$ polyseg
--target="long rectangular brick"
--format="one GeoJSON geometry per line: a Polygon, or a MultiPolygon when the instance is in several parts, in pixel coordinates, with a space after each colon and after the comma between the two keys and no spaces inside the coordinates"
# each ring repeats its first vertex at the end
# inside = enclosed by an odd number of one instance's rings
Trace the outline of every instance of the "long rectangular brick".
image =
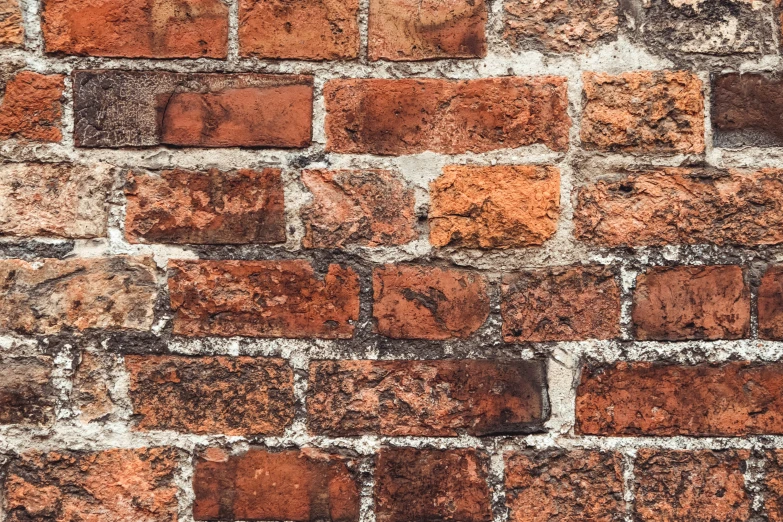
{"type": "Polygon", "coordinates": [[[56,400],[56,392],[51,381],[51,377],[53,365],[51,357],[45,356],[9,357],[0,355],[0,425],[15,424],[47,424],[54,419],[54,411],[56,400]]]}
{"type": "Polygon", "coordinates": [[[783,145],[783,80],[765,74],[744,74],[730,73],[713,77],[712,94],[712,120],[715,145],[719,147],[738,148],[747,146],[770,147],[783,145]]]}

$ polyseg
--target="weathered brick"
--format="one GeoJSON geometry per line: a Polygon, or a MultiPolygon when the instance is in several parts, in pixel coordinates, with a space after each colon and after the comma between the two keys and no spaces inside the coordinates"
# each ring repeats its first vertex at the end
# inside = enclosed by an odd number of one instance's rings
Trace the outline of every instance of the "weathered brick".
{"type": "Polygon", "coordinates": [[[738,148],[748,146],[769,147],[783,145],[783,121],[780,117],[783,113],[783,80],[759,74],[740,74],[732,73],[713,77],[711,115],[715,145],[719,147],[738,148]]]}
{"type": "Polygon", "coordinates": [[[446,450],[384,447],[380,450],[377,460],[374,489],[376,521],[381,522],[408,522],[412,520],[429,520],[471,522],[488,522],[492,519],[490,503],[490,494],[487,484],[489,458],[483,451],[472,449],[462,449],[446,450]]]}
{"type": "Polygon", "coordinates": [[[82,330],[95,328],[145,330],[152,326],[154,306],[157,294],[155,267],[152,259],[120,256],[105,258],[77,258],[65,260],[47,259],[35,264],[16,259],[0,260],[0,331],[14,331],[25,334],[52,334],[69,329],[82,330]]]}
{"type": "Polygon", "coordinates": [[[763,339],[779,340],[783,339],[783,266],[773,266],[768,269],[763,276],[758,291],[758,329],[759,337],[763,339]]]}
{"type": "Polygon", "coordinates": [[[228,31],[228,7],[219,0],[43,0],[42,27],[46,52],[82,55],[139,58],[223,58],[227,57],[228,31]]]}
{"type": "Polygon", "coordinates": [[[202,458],[197,461],[194,477],[195,499],[193,513],[195,520],[261,520],[305,522],[319,520],[334,522],[359,522],[359,486],[354,475],[358,464],[351,459],[312,448],[274,452],[252,448],[244,454],[230,456],[217,451],[211,460],[202,458]]]}
{"type": "Polygon", "coordinates": [[[370,247],[399,245],[407,243],[417,238],[414,193],[397,174],[387,170],[304,170],[301,179],[313,195],[313,202],[301,211],[306,233],[302,243],[305,248],[341,248],[347,245],[357,245],[370,247]]]}
{"type": "Polygon", "coordinates": [[[450,154],[496,150],[540,143],[558,151],[567,150],[571,123],[567,111],[566,80],[562,77],[503,77],[456,81],[439,79],[353,79],[328,81],[325,87],[327,149],[333,152],[393,155],[412,154],[428,151],[450,154]]]}
{"type": "Polygon", "coordinates": [[[0,139],[19,138],[32,141],[49,142],[58,142],[62,140],[61,124],[62,110],[61,100],[64,87],[64,77],[60,75],[44,75],[28,71],[21,71],[5,84],[5,92],[0,105],[0,139]]]}
{"type": "Polygon", "coordinates": [[[159,176],[139,173],[129,174],[125,190],[127,200],[126,215],[126,236],[131,243],[145,242],[211,244],[278,243],[286,240],[283,188],[280,169],[246,170],[223,172],[211,168],[207,173],[178,170],[162,171],[159,176]]]}
{"type": "Polygon", "coordinates": [[[625,520],[625,504],[623,500],[623,468],[622,457],[619,453],[605,451],[552,449],[548,450],[529,450],[505,454],[505,473],[506,503],[510,510],[509,521],[514,522],[552,522],[568,520],[588,520],[592,522],[612,522],[625,520]]]}
{"type": "Polygon", "coordinates": [[[555,233],[559,216],[560,188],[560,173],[558,168],[550,166],[499,166],[485,167],[452,165],[444,167],[442,175],[430,184],[431,205],[429,214],[430,232],[430,242],[437,247],[449,246],[475,248],[509,248],[541,245],[555,233]]]}
{"type": "Polygon", "coordinates": [[[635,493],[634,510],[634,519],[641,522],[687,520],[691,522],[743,522],[749,520],[751,512],[751,502],[744,483],[745,461],[750,457],[747,450],[700,451],[678,450],[640,449],[634,465],[634,489],[635,493]]]}
{"type": "Polygon", "coordinates": [[[580,190],[574,217],[576,237],[580,240],[604,246],[631,246],[681,244],[731,244],[750,245],[783,243],[783,171],[771,169],[750,172],[734,170],[724,171],[709,169],[668,168],[629,174],[625,173],[588,185],[580,190]]]}
{"type": "Polygon", "coordinates": [[[15,424],[49,424],[54,418],[54,412],[56,392],[51,382],[52,362],[51,357],[45,356],[14,357],[0,356],[0,425],[15,424]]]}
{"type": "Polygon", "coordinates": [[[8,522],[49,521],[74,522],[78,520],[89,521],[110,521],[177,522],[178,489],[174,481],[179,456],[176,450],[168,448],[141,448],[137,449],[116,449],[94,452],[54,451],[47,453],[29,452],[12,461],[8,469],[5,484],[4,505],[8,522]]]}
{"type": "Polygon", "coordinates": [[[702,83],[695,74],[683,71],[640,71],[614,75],[588,72],[583,74],[584,90],[584,105],[581,132],[581,140],[584,146],[591,149],[631,152],[661,152],[700,153],[704,151],[704,119],[702,83]]]}
{"type": "Polygon", "coordinates": [[[592,0],[585,2],[570,0],[556,0],[544,3],[536,0],[505,0],[504,7],[506,16],[504,37],[511,43],[517,47],[540,49],[544,51],[560,53],[573,52],[582,52],[599,42],[616,36],[618,27],[618,0],[592,0]]]}
{"type": "Polygon", "coordinates": [[[369,8],[368,51],[371,60],[383,59],[396,61],[437,59],[442,58],[479,58],[486,55],[485,27],[487,19],[487,11],[484,0],[450,0],[446,2],[418,2],[414,0],[371,0],[369,8]]]}
{"type": "Polygon", "coordinates": [[[112,393],[112,389],[114,377],[112,373],[112,362],[113,355],[88,352],[84,351],[81,355],[73,380],[73,387],[71,396],[80,413],[79,417],[82,422],[87,423],[96,420],[101,420],[106,418],[117,410],[112,393]]]}
{"type": "Polygon", "coordinates": [[[250,436],[265,435],[281,435],[292,422],[294,413],[293,372],[283,359],[243,357],[200,357],[139,355],[125,357],[126,367],[130,375],[130,387],[129,392],[134,414],[138,419],[136,430],[170,430],[202,434],[216,434],[250,436]]]}
{"type": "Polygon", "coordinates": [[[349,360],[345,361],[315,361],[310,364],[310,394],[307,401],[309,430],[313,433],[340,436],[375,434],[391,436],[455,436],[463,432],[477,436],[501,433],[527,433],[540,430],[546,416],[545,391],[545,370],[540,361],[438,360],[430,361],[402,361],[349,360]]]}
{"type": "Polygon", "coordinates": [[[574,341],[588,339],[613,339],[620,335],[620,290],[615,271],[608,266],[566,267],[503,275],[501,313],[503,321],[502,331],[505,342],[574,341]]]}
{"type": "Polygon", "coordinates": [[[201,335],[312,338],[352,338],[359,311],[359,278],[352,269],[333,264],[329,265],[326,275],[317,275],[310,264],[303,260],[263,261],[170,261],[169,294],[174,312],[173,327],[176,334],[191,336],[201,335]]]}
{"type": "Polygon", "coordinates": [[[303,147],[310,143],[312,114],[313,80],[311,76],[291,75],[183,73],[156,71],[76,71],[74,75],[74,134],[76,145],[82,147],[146,147],[160,145],[171,145],[189,147],[303,147]]]}
{"type": "Polygon", "coordinates": [[[340,1],[336,0],[241,0],[240,9],[239,38],[241,55],[269,58],[317,60],[356,58],[359,53],[360,37],[357,17],[359,9],[359,0],[340,1]]]}
{"type": "Polygon", "coordinates": [[[740,266],[714,266],[652,267],[637,277],[632,313],[635,335],[638,339],[651,340],[725,339],[740,339],[748,336],[750,325],[750,294],[740,266]]]}
{"type": "Polygon", "coordinates": [[[433,339],[467,338],[483,325],[489,315],[489,302],[486,280],[477,273],[466,271],[427,266],[399,265],[387,265],[373,270],[373,316],[376,322],[378,332],[388,337],[406,339],[433,339]]]}
{"type": "Polygon", "coordinates": [[[18,0],[0,0],[0,47],[21,47],[24,42],[24,30],[21,9],[18,0]]]}
{"type": "Polygon", "coordinates": [[[783,405],[783,365],[777,364],[756,365],[746,362],[732,362],[719,365],[702,364],[693,366],[667,365],[644,362],[630,363],[621,362],[609,367],[584,368],[577,392],[576,407],[577,431],[584,434],[614,436],[742,436],[756,434],[783,434],[783,421],[778,413],[783,405]]]}
{"type": "Polygon", "coordinates": [[[779,522],[783,521],[783,450],[769,450],[765,452],[765,461],[763,479],[762,485],[764,494],[763,508],[769,522],[779,522]]]}

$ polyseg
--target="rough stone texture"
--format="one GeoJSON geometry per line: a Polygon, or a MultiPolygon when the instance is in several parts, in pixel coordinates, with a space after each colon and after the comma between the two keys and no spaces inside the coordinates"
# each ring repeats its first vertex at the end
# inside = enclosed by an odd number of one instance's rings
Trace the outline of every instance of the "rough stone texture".
{"type": "Polygon", "coordinates": [[[623,500],[623,470],[622,455],[606,451],[552,449],[548,450],[529,450],[505,454],[505,471],[506,503],[510,510],[509,521],[514,522],[555,522],[567,520],[588,520],[592,522],[617,522],[625,520],[625,504],[623,500]]]}
{"type": "Polygon", "coordinates": [[[195,520],[264,520],[306,522],[310,521],[359,522],[359,487],[355,478],[356,463],[351,459],[312,448],[274,452],[252,448],[244,454],[228,456],[217,451],[212,459],[201,458],[197,461],[194,477],[195,500],[193,512],[195,520]]]}
{"type": "Polygon", "coordinates": [[[545,370],[542,363],[531,361],[487,361],[479,360],[397,361],[352,360],[348,361],[316,361],[311,363],[308,405],[308,427],[311,433],[335,436],[355,436],[369,434],[392,436],[456,436],[463,432],[478,436],[503,433],[527,433],[540,430],[546,416],[545,391],[545,370]]]}
{"type": "Polygon", "coordinates": [[[540,49],[544,51],[557,53],[582,52],[602,41],[615,37],[618,29],[618,0],[557,0],[553,1],[531,0],[505,0],[504,7],[506,16],[504,37],[513,45],[517,47],[540,49]]]}
{"type": "Polygon", "coordinates": [[[750,330],[750,292],[743,279],[742,269],[737,266],[720,265],[713,266],[652,267],[637,277],[632,314],[636,338],[645,340],[736,339],[747,337],[750,330]]]}
{"type": "Polygon", "coordinates": [[[85,423],[105,419],[117,410],[112,393],[112,383],[111,364],[108,360],[108,356],[84,351],[81,355],[73,380],[72,397],[80,412],[79,419],[85,423]]]}
{"type": "Polygon", "coordinates": [[[392,155],[412,154],[428,151],[450,154],[487,151],[541,143],[560,152],[568,148],[568,134],[571,123],[567,111],[567,97],[565,77],[544,77],[509,77],[456,81],[437,79],[365,79],[333,80],[326,83],[325,88],[327,149],[332,152],[392,155]]]}
{"type": "Polygon", "coordinates": [[[589,339],[616,339],[620,333],[620,291],[616,271],[609,267],[597,266],[589,267],[565,267],[503,275],[501,311],[503,339],[507,342],[575,341],[589,339]]]}
{"type": "Polygon", "coordinates": [[[764,491],[764,508],[769,522],[779,522],[783,521],[783,450],[769,450],[765,452],[766,463],[765,464],[763,485],[764,491]]]}
{"type": "Polygon", "coordinates": [[[341,248],[347,245],[357,245],[369,247],[401,245],[417,239],[414,193],[400,176],[388,170],[304,170],[300,178],[313,196],[313,202],[304,208],[301,213],[305,228],[305,236],[302,243],[305,248],[341,248]]]}
{"type": "Polygon", "coordinates": [[[758,291],[758,334],[760,338],[775,340],[783,340],[783,266],[774,266],[769,268],[763,276],[758,291]]]}
{"type": "Polygon", "coordinates": [[[775,146],[783,146],[783,121],[780,116],[783,112],[783,80],[759,74],[741,74],[730,73],[713,77],[711,115],[715,145],[721,147],[738,148],[748,146],[768,147],[775,146]]]}
{"type": "Polygon", "coordinates": [[[42,27],[46,52],[82,55],[139,58],[223,58],[227,57],[228,31],[228,7],[219,0],[43,0],[42,27]]]}
{"type": "Polygon", "coordinates": [[[54,420],[54,412],[56,393],[51,381],[52,363],[51,357],[44,356],[26,357],[10,357],[0,354],[0,425],[17,424],[28,424],[39,425],[48,424],[54,420]]]}
{"type": "Polygon", "coordinates": [[[702,451],[645,449],[640,449],[635,462],[633,487],[635,492],[634,519],[640,522],[686,520],[694,522],[743,522],[749,520],[751,509],[751,501],[744,488],[745,461],[750,457],[748,450],[702,451]]]}
{"type": "Polygon", "coordinates": [[[130,172],[125,190],[127,200],[125,230],[129,242],[213,244],[279,243],[286,240],[283,187],[280,169],[246,170],[223,172],[213,169],[206,172],[192,172],[177,169],[164,171],[158,176],[130,172]]]}
{"type": "Polygon", "coordinates": [[[137,420],[136,430],[172,430],[191,433],[236,435],[240,436],[281,435],[292,422],[294,414],[293,373],[287,362],[281,359],[244,357],[199,357],[139,355],[124,358],[130,377],[129,394],[137,420]]]}
{"type": "Polygon", "coordinates": [[[64,77],[60,75],[45,75],[23,70],[11,78],[5,85],[5,92],[0,105],[0,139],[19,138],[25,140],[44,142],[58,142],[62,140],[61,124],[62,110],[61,100],[64,87],[64,77]]]}
{"type": "Polygon", "coordinates": [[[359,283],[357,275],[352,269],[332,264],[325,275],[316,274],[312,266],[305,260],[261,261],[193,261],[183,260],[169,262],[170,275],[168,280],[171,305],[175,313],[173,324],[174,333],[189,336],[217,335],[221,336],[286,337],[351,338],[359,313],[359,283]]]}
{"type": "Polygon", "coordinates": [[[611,151],[658,153],[702,153],[704,149],[704,104],[701,81],[695,74],[685,71],[639,71],[616,75],[589,72],[583,73],[584,91],[584,105],[580,135],[583,147],[611,151]]]}
{"type": "Polygon", "coordinates": [[[176,73],[157,71],[114,71],[95,70],[74,72],[74,136],[77,147],[148,147],[162,144],[189,147],[303,147],[310,144],[313,91],[312,77],[299,75],[176,73]]]}
{"type": "Polygon", "coordinates": [[[14,331],[26,335],[47,335],[70,329],[83,330],[95,328],[112,329],[147,330],[152,326],[154,305],[157,294],[155,267],[152,258],[116,257],[60,260],[46,259],[36,265],[17,259],[0,260],[0,332],[14,331]]]}
{"type": "Polygon", "coordinates": [[[489,458],[483,451],[472,449],[462,449],[446,450],[384,447],[380,451],[377,458],[374,489],[376,520],[380,522],[408,522],[412,520],[428,520],[466,522],[489,522],[492,518],[490,502],[490,492],[486,482],[488,473],[489,458]]]}
{"type": "Polygon", "coordinates": [[[610,367],[584,368],[576,400],[577,432],[587,434],[613,436],[743,436],[755,434],[783,434],[783,421],[778,413],[783,405],[783,365],[777,364],[756,365],[746,362],[732,362],[719,365],[704,364],[692,366],[666,365],[646,362],[632,363],[621,362],[610,367]]]}
{"type": "Polygon", "coordinates": [[[108,210],[106,202],[113,180],[113,168],[106,164],[86,165],[31,163],[10,163],[0,166],[0,236],[49,236],[69,238],[84,238],[105,237],[107,228],[108,210]]]}
{"type": "Polygon", "coordinates": [[[640,173],[622,174],[587,186],[579,191],[577,207],[575,211],[575,235],[580,240],[607,246],[631,246],[681,244],[729,244],[750,245],[783,243],[783,170],[769,169],[752,172],[732,170],[669,168],[640,173]]]}
{"type": "Polygon", "coordinates": [[[338,0],[240,0],[239,29],[240,52],[242,56],[255,56],[261,58],[297,59],[314,60],[327,60],[356,58],[359,53],[360,42],[358,21],[359,1],[355,0],[342,1],[338,0]]]}
{"type": "Polygon", "coordinates": [[[24,32],[22,16],[20,6],[17,0],[0,0],[0,47],[21,47],[24,42],[24,32]]]}
{"type": "Polygon", "coordinates": [[[484,0],[456,0],[419,2],[415,0],[371,0],[369,7],[368,52],[371,60],[385,59],[395,61],[436,59],[443,58],[479,58],[486,55],[485,27],[487,20],[487,10],[484,0]]]}
{"type": "Polygon", "coordinates": [[[486,280],[480,275],[473,272],[427,266],[399,265],[387,265],[373,270],[373,315],[378,333],[389,337],[405,339],[432,339],[467,338],[483,325],[489,315],[489,300],[486,280]]]}
{"type": "Polygon", "coordinates": [[[442,175],[430,184],[430,194],[431,202],[429,216],[431,245],[438,247],[448,246],[474,248],[510,248],[541,245],[555,233],[560,210],[560,173],[558,168],[550,166],[499,166],[483,167],[454,165],[445,167],[442,175]]]}

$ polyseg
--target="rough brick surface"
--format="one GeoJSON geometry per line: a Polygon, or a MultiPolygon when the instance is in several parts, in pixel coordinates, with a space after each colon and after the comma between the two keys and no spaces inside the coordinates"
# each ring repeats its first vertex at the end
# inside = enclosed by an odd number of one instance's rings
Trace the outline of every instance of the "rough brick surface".
{"type": "Polygon", "coordinates": [[[763,275],[758,291],[758,323],[759,337],[766,339],[780,340],[783,339],[783,267],[779,266],[772,266],[763,275]]]}
{"type": "Polygon", "coordinates": [[[783,521],[783,450],[767,450],[764,455],[766,460],[764,472],[765,472],[763,484],[764,498],[764,508],[770,522],[778,522],[783,521]]]}
{"type": "Polygon", "coordinates": [[[475,167],[469,166],[448,166],[443,169],[443,175],[430,184],[431,203],[429,216],[430,232],[430,241],[435,247],[449,246],[475,248],[509,248],[541,245],[555,233],[560,207],[560,173],[556,167],[518,166],[475,167]]]}
{"type": "Polygon", "coordinates": [[[163,171],[158,176],[138,172],[129,174],[125,190],[127,201],[125,229],[129,242],[213,244],[279,243],[286,240],[283,188],[280,169],[246,170],[223,172],[213,169],[207,172],[195,172],[180,170],[163,171]]]}
{"type": "Polygon", "coordinates": [[[308,427],[312,433],[338,436],[353,436],[367,434],[378,434],[392,436],[455,436],[464,431],[472,435],[504,433],[524,433],[539,430],[545,418],[545,375],[543,365],[530,361],[491,361],[469,360],[421,361],[359,361],[318,361],[311,363],[308,405],[308,427]]]}
{"type": "Polygon", "coordinates": [[[20,6],[17,0],[2,0],[0,3],[0,47],[21,47],[24,41],[24,33],[22,17],[20,6]]]}
{"type": "Polygon", "coordinates": [[[193,479],[195,498],[193,513],[196,520],[266,520],[303,522],[321,520],[336,522],[359,522],[359,487],[355,478],[356,464],[352,459],[310,448],[269,452],[262,449],[252,448],[244,454],[230,456],[220,451],[211,452],[216,458],[198,460],[193,479]]]}
{"type": "Polygon", "coordinates": [[[82,422],[87,423],[105,418],[117,410],[112,389],[113,381],[111,362],[107,356],[89,352],[82,352],[80,359],[74,375],[72,395],[80,413],[79,417],[82,422]]]}
{"type": "Polygon", "coordinates": [[[541,143],[555,150],[568,149],[568,131],[571,123],[567,111],[565,79],[560,77],[505,77],[463,81],[451,81],[439,79],[414,79],[394,80],[372,79],[332,80],[325,85],[327,149],[334,152],[397,155],[430,151],[451,154],[487,151],[541,143]]]}
{"type": "Polygon", "coordinates": [[[51,382],[52,362],[51,357],[44,356],[28,357],[14,357],[0,356],[0,425],[17,424],[48,424],[53,420],[56,394],[51,382]]]}
{"type": "Polygon", "coordinates": [[[760,146],[765,147],[783,145],[783,123],[780,118],[783,107],[780,100],[783,93],[783,80],[759,74],[733,74],[717,75],[713,80],[711,115],[716,145],[726,147],[760,146]]]}
{"type": "Polygon", "coordinates": [[[62,108],[61,100],[64,87],[64,77],[60,75],[44,75],[28,71],[21,71],[5,84],[5,92],[0,105],[0,139],[19,138],[32,141],[49,142],[59,142],[62,138],[61,126],[62,108]]]}
{"type": "Polygon", "coordinates": [[[480,274],[467,271],[424,266],[387,265],[373,271],[373,314],[378,332],[388,337],[406,339],[443,339],[468,337],[484,324],[489,314],[489,301],[486,281],[480,274]]]}

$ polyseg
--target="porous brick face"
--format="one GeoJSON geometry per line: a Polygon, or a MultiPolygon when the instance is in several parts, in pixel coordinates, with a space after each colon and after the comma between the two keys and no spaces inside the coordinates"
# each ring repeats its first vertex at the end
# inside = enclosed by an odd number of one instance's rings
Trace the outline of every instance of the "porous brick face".
{"type": "Polygon", "coordinates": [[[62,112],[61,100],[64,88],[64,76],[55,74],[45,75],[23,70],[5,83],[5,91],[0,108],[0,139],[16,138],[26,140],[44,142],[58,142],[62,140],[61,124],[62,112]]]}
{"type": "Polygon", "coordinates": [[[56,397],[54,388],[51,381],[52,365],[51,357],[42,356],[32,357],[13,357],[0,356],[0,425],[19,424],[48,424],[53,418],[56,397]]]}
{"type": "Polygon", "coordinates": [[[762,277],[758,291],[758,322],[759,336],[764,339],[768,339],[779,340],[783,339],[783,267],[778,266],[774,266],[769,268],[762,277]]]}
{"type": "Polygon", "coordinates": [[[24,38],[24,32],[21,9],[18,0],[3,0],[0,3],[0,47],[19,47],[23,44],[24,38]]]}

